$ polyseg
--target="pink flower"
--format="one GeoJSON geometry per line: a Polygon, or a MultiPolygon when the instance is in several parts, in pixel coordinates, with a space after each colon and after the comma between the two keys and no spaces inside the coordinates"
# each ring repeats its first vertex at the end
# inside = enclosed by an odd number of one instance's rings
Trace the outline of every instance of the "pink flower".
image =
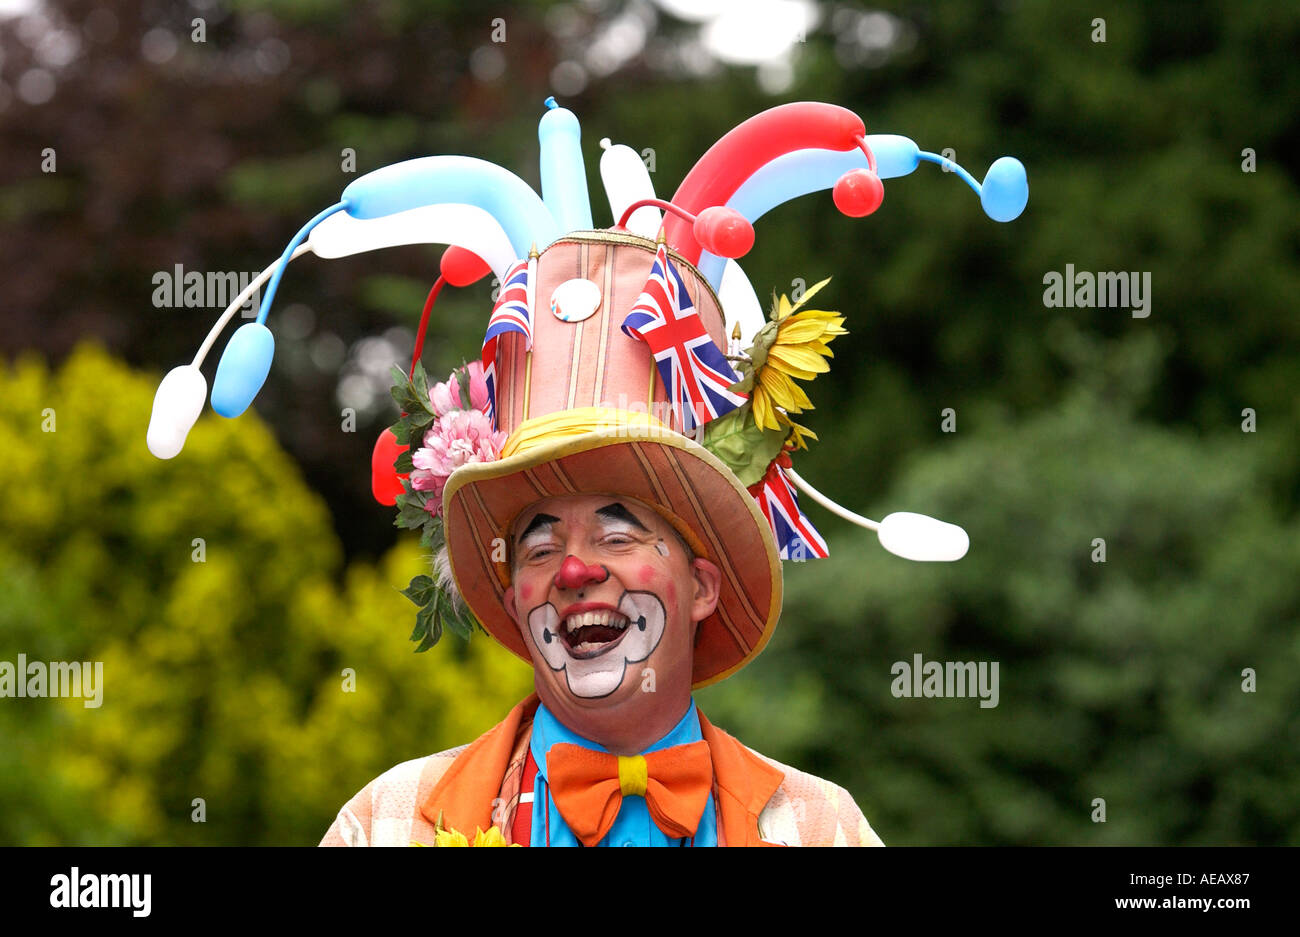
{"type": "Polygon", "coordinates": [[[489,400],[489,395],[481,360],[473,360],[467,366],[469,376],[470,406],[476,410],[485,411],[489,400]]]}
{"type": "Polygon", "coordinates": [[[467,407],[461,400],[459,376],[462,371],[467,371],[470,397],[468,408],[485,411],[489,398],[487,386],[481,361],[476,360],[471,362],[462,369],[454,370],[448,381],[434,384],[429,393],[431,406],[435,414],[439,417],[467,407]]]}
{"type": "Polygon", "coordinates": [[[430,492],[431,498],[425,509],[436,515],[441,514],[443,488],[451,474],[458,468],[469,463],[494,461],[499,457],[501,448],[507,437],[506,432],[494,431],[490,419],[478,409],[465,410],[453,409],[437,418],[424,435],[422,447],[414,452],[412,458],[415,469],[410,475],[412,487],[417,490],[430,492]]]}
{"type": "Polygon", "coordinates": [[[440,417],[445,414],[460,409],[461,405],[459,397],[459,384],[453,371],[452,378],[445,382],[435,383],[430,389],[429,394],[431,407],[434,413],[440,417]]]}

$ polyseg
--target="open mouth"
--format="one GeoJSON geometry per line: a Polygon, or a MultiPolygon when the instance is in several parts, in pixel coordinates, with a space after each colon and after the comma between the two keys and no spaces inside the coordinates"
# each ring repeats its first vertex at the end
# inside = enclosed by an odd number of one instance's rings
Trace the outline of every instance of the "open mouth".
{"type": "Polygon", "coordinates": [[[644,617],[633,622],[621,612],[608,609],[582,611],[571,615],[560,623],[560,635],[571,657],[580,660],[595,658],[613,649],[622,641],[630,627],[638,625],[644,629],[644,617]]]}

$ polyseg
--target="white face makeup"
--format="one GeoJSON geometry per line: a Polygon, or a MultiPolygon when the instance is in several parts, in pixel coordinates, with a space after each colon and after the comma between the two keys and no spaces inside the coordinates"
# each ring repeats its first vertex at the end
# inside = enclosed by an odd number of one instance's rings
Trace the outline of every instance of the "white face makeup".
{"type": "MultiPolygon", "coordinates": [[[[657,567],[670,553],[661,531],[654,530],[625,504],[592,496],[589,508],[561,519],[543,506],[529,518],[517,543],[516,577],[532,581],[539,604],[524,612],[527,631],[539,657],[554,674],[564,673],[564,685],[575,698],[594,699],[608,696],[622,686],[629,673],[628,665],[645,661],[659,646],[667,625],[667,611],[657,591],[629,588],[634,569],[644,577],[650,556],[657,567]]],[[[640,680],[639,672],[632,668],[632,681],[640,680]]]]}
{"type": "Polygon", "coordinates": [[[528,624],[535,645],[550,668],[557,672],[564,672],[568,689],[574,696],[586,699],[600,698],[613,693],[623,682],[629,665],[646,660],[658,645],[665,628],[665,609],[656,595],[646,592],[623,592],[615,611],[605,610],[585,611],[570,615],[562,622],[554,605],[548,602],[529,613],[528,624]]]}

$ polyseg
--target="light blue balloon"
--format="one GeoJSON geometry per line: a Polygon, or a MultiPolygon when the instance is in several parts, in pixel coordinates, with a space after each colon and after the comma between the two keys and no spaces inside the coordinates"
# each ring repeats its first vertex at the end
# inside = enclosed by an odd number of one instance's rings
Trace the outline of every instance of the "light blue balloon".
{"type": "Polygon", "coordinates": [[[349,214],[358,219],[370,219],[436,203],[456,203],[473,204],[489,212],[498,220],[519,257],[526,257],[533,243],[541,250],[563,233],[555,218],[539,196],[517,175],[495,164],[477,158],[455,155],[442,155],[412,159],[377,169],[354,181],[342,193],[349,214]]]}
{"type": "MultiPolygon", "coordinates": [[[[776,206],[811,193],[828,190],[849,170],[868,167],[865,153],[857,147],[844,151],[810,148],[793,151],[774,159],[756,172],[740,186],[726,203],[752,223],[776,206]]],[[[908,137],[890,134],[873,134],[865,138],[876,160],[878,177],[882,179],[901,177],[912,173],[919,164],[919,146],[908,137]]],[[[701,273],[716,290],[720,282],[727,260],[703,251],[699,266],[701,273]]]]}
{"type": "Polygon", "coordinates": [[[230,339],[220,359],[212,387],[211,400],[213,409],[221,416],[231,418],[239,416],[250,406],[268,376],[274,352],[274,338],[269,329],[260,323],[250,322],[240,327],[230,339]]]}
{"type": "Polygon", "coordinates": [[[581,133],[578,118],[568,109],[553,106],[553,99],[547,99],[549,108],[539,122],[538,133],[540,148],[540,170],[543,201],[564,232],[576,230],[592,230],[593,224],[584,161],[580,143],[581,133]]]}
{"type": "Polygon", "coordinates": [[[995,221],[1008,222],[1018,217],[1026,207],[1028,196],[1027,174],[1024,165],[1014,157],[1005,156],[996,160],[990,167],[981,186],[980,200],[986,214],[995,221]]]}

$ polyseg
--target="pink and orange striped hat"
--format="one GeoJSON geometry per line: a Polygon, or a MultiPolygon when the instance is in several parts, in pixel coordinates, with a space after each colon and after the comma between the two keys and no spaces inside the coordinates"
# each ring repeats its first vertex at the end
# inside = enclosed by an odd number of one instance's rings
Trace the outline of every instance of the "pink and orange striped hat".
{"type": "MultiPolygon", "coordinates": [[[[551,310],[540,304],[532,318],[531,348],[521,332],[503,332],[495,348],[495,412],[497,429],[509,433],[500,460],[467,464],[453,472],[443,491],[443,518],[451,574],[464,601],[494,639],[525,660],[530,659],[520,631],[502,601],[511,576],[503,547],[519,514],[539,499],[572,494],[607,494],[633,498],[654,508],[679,532],[697,556],[708,558],[724,571],[716,612],[700,623],[692,682],[699,687],[729,676],[760,652],[773,632],[781,610],[782,572],[771,528],[737,475],[683,429],[648,345],[622,331],[623,320],[645,286],[655,260],[656,243],[625,231],[574,232],[549,245],[537,258],[532,287],[539,297],[563,296],[556,288],[574,279],[598,286],[576,316],[553,300],[551,310]]],[[[673,253],[670,257],[707,332],[719,351],[726,349],[722,313],[715,293],[693,265],[673,253]]]]}

